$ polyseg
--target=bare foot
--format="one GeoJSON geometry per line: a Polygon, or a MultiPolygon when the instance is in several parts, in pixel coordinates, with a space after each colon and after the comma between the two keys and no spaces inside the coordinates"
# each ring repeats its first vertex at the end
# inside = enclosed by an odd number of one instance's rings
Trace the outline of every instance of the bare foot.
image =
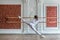
{"type": "Polygon", "coordinates": [[[47,37],[43,35],[39,35],[42,37],[40,38],[45,38],[47,37]]]}
{"type": "Polygon", "coordinates": [[[18,16],[18,18],[21,18],[21,16],[18,16]]]}

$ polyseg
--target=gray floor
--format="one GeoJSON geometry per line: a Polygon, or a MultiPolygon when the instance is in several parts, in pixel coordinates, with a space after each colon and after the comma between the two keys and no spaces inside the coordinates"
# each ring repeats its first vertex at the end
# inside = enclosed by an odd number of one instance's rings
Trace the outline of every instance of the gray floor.
{"type": "Polygon", "coordinates": [[[46,35],[45,34],[46,38],[40,38],[40,36],[38,35],[0,35],[0,40],[60,40],[60,35],[46,35]]]}

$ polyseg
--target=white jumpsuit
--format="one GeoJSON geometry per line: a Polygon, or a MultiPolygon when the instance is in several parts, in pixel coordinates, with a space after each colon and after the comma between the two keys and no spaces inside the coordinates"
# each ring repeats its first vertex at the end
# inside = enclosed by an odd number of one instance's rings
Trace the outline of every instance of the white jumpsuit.
{"type": "Polygon", "coordinates": [[[35,26],[41,21],[39,20],[34,19],[32,22],[28,23],[30,22],[28,22],[24,19],[20,17],[18,18],[21,18],[22,21],[28,25],[29,25],[30,28],[42,37],[46,37],[40,33],[40,32],[36,30],[35,26]]]}

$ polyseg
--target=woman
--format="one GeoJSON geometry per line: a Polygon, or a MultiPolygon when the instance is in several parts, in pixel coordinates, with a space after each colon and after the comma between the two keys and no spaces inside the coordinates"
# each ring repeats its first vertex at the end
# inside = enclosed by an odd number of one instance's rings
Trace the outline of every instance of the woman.
{"type": "Polygon", "coordinates": [[[40,21],[39,19],[38,21],[38,17],[39,16],[35,15],[33,20],[31,21],[33,22],[28,22],[21,17],[19,16],[17,17],[21,18],[22,21],[28,25],[29,25],[30,28],[42,37],[44,38],[45,36],[38,32],[35,27],[40,21]]]}

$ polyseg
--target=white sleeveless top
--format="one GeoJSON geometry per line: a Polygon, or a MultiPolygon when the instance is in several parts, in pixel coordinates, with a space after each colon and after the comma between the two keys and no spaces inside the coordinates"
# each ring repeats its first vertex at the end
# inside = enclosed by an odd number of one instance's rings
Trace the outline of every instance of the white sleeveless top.
{"type": "Polygon", "coordinates": [[[37,26],[34,24],[38,23],[37,24],[41,21],[34,19],[29,23],[33,26],[37,26]]]}
{"type": "Polygon", "coordinates": [[[33,24],[37,21],[39,20],[34,19],[29,23],[33,23],[33,24]]]}

